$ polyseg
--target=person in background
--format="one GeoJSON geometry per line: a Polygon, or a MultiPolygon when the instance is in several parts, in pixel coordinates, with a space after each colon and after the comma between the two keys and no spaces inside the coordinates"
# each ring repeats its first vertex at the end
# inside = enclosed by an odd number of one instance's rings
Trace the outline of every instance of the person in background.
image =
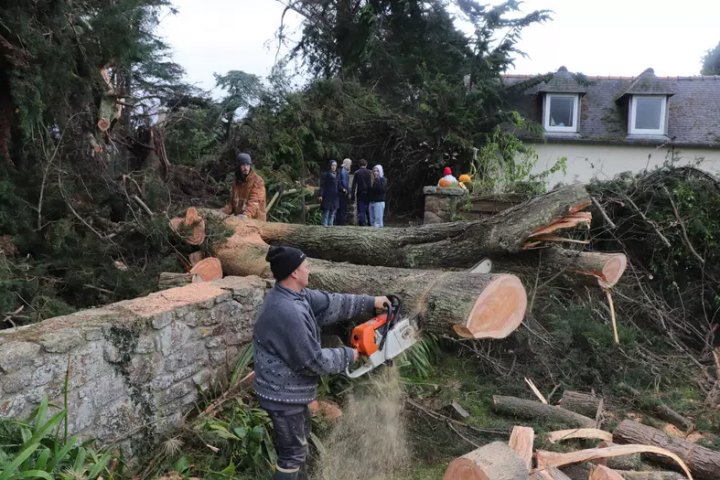
{"type": "Polygon", "coordinates": [[[334,159],[329,161],[329,170],[324,173],[320,181],[320,188],[319,192],[322,212],[322,225],[328,227],[333,226],[336,213],[339,207],[339,182],[337,170],[337,163],[334,159]]]}
{"type": "Polygon", "coordinates": [[[339,207],[335,219],[335,225],[347,225],[347,213],[348,199],[350,195],[350,172],[352,161],[350,158],[344,158],[338,177],[339,199],[339,207]]]}
{"type": "Polygon", "coordinates": [[[235,179],[231,188],[230,202],[223,209],[224,213],[231,215],[242,215],[256,220],[266,221],[266,194],[264,181],[252,168],[253,163],[249,154],[245,153],[239,153],[236,158],[236,162],[235,179]]]}
{"type": "Polygon", "coordinates": [[[443,176],[438,183],[438,186],[447,186],[459,184],[457,178],[453,176],[452,171],[450,167],[445,167],[443,171],[443,176]]]}
{"type": "Polygon", "coordinates": [[[368,210],[368,199],[369,191],[372,179],[372,173],[366,168],[368,163],[366,159],[359,159],[359,168],[355,173],[351,193],[351,198],[356,199],[357,205],[357,209],[358,225],[363,226],[369,225],[368,210]]]}
{"type": "Polygon", "coordinates": [[[385,196],[387,188],[387,183],[382,166],[378,164],[374,166],[372,172],[373,176],[369,194],[369,208],[371,225],[374,227],[380,228],[384,226],[384,220],[383,222],[385,203],[385,196]]]}
{"type": "Polygon", "coordinates": [[[320,327],[343,321],[365,321],[390,302],[387,297],[333,293],[308,289],[310,267],[304,252],[291,247],[270,247],[266,257],[276,282],[266,295],[254,326],[252,343],[253,347],[255,379],[254,388],[261,408],[267,411],[273,424],[277,451],[277,461],[273,480],[296,480],[307,478],[304,471],[311,426],[308,404],[315,400],[320,375],[344,372],[358,356],[358,351],[349,347],[321,348],[320,327]]]}

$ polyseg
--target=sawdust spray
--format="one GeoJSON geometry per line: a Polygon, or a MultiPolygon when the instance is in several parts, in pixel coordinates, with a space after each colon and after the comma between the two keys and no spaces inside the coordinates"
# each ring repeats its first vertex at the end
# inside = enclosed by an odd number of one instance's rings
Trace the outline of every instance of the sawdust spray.
{"type": "Polygon", "coordinates": [[[404,420],[402,415],[403,405],[402,392],[398,367],[386,367],[379,370],[369,381],[367,385],[363,385],[350,395],[344,410],[343,416],[339,418],[327,440],[323,443],[327,452],[322,454],[314,476],[317,480],[387,480],[393,478],[393,473],[409,464],[410,454],[406,437],[404,420]]]}

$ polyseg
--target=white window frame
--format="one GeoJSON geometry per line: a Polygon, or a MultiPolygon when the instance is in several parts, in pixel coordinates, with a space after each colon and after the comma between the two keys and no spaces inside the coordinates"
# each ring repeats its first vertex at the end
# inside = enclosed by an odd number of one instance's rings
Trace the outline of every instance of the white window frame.
{"type": "Polygon", "coordinates": [[[666,134],[666,128],[667,96],[663,95],[632,95],[629,111],[629,117],[628,130],[629,134],[662,135],[666,134]],[[635,128],[637,101],[638,98],[658,98],[662,100],[660,114],[660,129],[639,129],[635,128]]]}
{"type": "Polygon", "coordinates": [[[578,129],[579,94],[560,94],[548,93],[544,95],[543,114],[543,125],[546,132],[561,133],[576,133],[578,129]],[[573,98],[573,126],[550,126],[550,104],[552,98],[573,98]]]}

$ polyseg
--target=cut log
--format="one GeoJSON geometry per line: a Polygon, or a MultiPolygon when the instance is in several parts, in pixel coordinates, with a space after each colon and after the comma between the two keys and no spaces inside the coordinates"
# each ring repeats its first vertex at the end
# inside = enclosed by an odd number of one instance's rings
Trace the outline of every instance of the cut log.
{"type": "Polygon", "coordinates": [[[310,260],[310,287],[329,291],[375,295],[396,294],[403,300],[403,315],[417,316],[419,326],[426,332],[447,333],[449,326],[462,338],[505,338],[519,327],[525,314],[527,302],[525,290],[517,276],[503,274],[472,274],[461,272],[442,272],[344,264],[315,260],[310,260]]]}
{"type": "Polygon", "coordinates": [[[627,265],[627,257],[622,253],[584,252],[553,247],[533,251],[492,257],[493,270],[516,274],[522,278],[534,281],[538,273],[543,277],[552,277],[555,281],[572,287],[581,286],[589,286],[607,288],[614,286],[623,275],[627,265]]]}
{"type": "Polygon", "coordinates": [[[618,443],[642,443],[667,449],[680,457],[688,464],[690,469],[699,479],[714,480],[720,478],[720,452],[677,438],[672,437],[657,429],[629,420],[624,420],[615,430],[613,434],[614,441],[618,443]]]}
{"type": "Polygon", "coordinates": [[[689,480],[694,480],[688,467],[684,461],[674,453],[666,449],[650,445],[628,444],[630,445],[616,445],[604,448],[595,448],[565,453],[538,450],[535,455],[537,466],[537,470],[547,467],[561,467],[566,465],[638,453],[652,453],[665,456],[670,458],[676,462],[687,476],[689,480]]]}
{"type": "Polygon", "coordinates": [[[216,257],[207,257],[196,263],[189,272],[196,277],[193,278],[193,283],[200,281],[211,281],[223,278],[223,272],[221,263],[216,257]]]}
{"type": "Polygon", "coordinates": [[[189,273],[171,272],[161,272],[159,276],[158,282],[158,286],[159,290],[163,290],[183,286],[192,283],[193,278],[193,274],[189,273]]]}
{"type": "Polygon", "coordinates": [[[680,473],[667,471],[620,471],[621,474],[624,480],[684,480],[687,478],[680,473]]]}
{"type": "Polygon", "coordinates": [[[264,243],[275,245],[290,245],[301,249],[311,257],[362,264],[409,268],[471,268],[480,258],[494,254],[513,253],[521,251],[526,241],[533,231],[551,224],[574,210],[588,206],[590,202],[589,196],[582,185],[573,185],[535,198],[490,218],[472,222],[454,222],[403,228],[370,229],[350,226],[327,228],[319,226],[297,225],[270,222],[266,223],[225,215],[217,211],[203,211],[204,214],[221,215],[225,222],[241,236],[257,234],[264,243]]]}
{"type": "Polygon", "coordinates": [[[506,444],[502,442],[493,442],[453,460],[449,465],[442,480],[527,480],[529,472],[522,459],[506,444]]]}
{"type": "MultiPolygon", "coordinates": [[[[504,338],[518,328],[524,316],[527,304],[525,288],[516,276],[505,274],[473,274],[462,272],[442,272],[338,263],[314,259],[310,259],[310,287],[335,292],[376,295],[397,294],[402,298],[404,315],[417,316],[419,326],[426,331],[446,334],[451,327],[459,336],[466,338],[504,338]]],[[[240,236],[235,234],[220,248],[216,248],[216,254],[222,265],[225,274],[245,276],[250,275],[270,277],[269,265],[265,259],[269,247],[257,236],[240,236]]]]}
{"type": "Polygon", "coordinates": [[[603,465],[598,465],[592,470],[588,480],[624,480],[620,473],[603,465]]]}
{"type": "Polygon", "coordinates": [[[594,395],[573,391],[566,390],[557,404],[566,409],[592,418],[596,417],[598,410],[601,406],[602,398],[594,395]]]}
{"type": "Polygon", "coordinates": [[[493,405],[495,410],[499,413],[510,415],[521,418],[525,418],[542,419],[551,422],[574,427],[591,428],[595,428],[595,420],[557,406],[549,405],[534,401],[514,397],[494,395],[493,398],[493,405]]]}
{"type": "Polygon", "coordinates": [[[594,428],[581,428],[575,429],[562,430],[550,432],[547,436],[549,443],[556,443],[560,441],[572,439],[594,439],[603,440],[608,442],[612,442],[612,433],[594,428]]]}
{"type": "Polygon", "coordinates": [[[514,426],[512,430],[508,444],[512,450],[516,452],[524,462],[529,471],[532,467],[532,463],[534,447],[534,431],[531,427],[518,426],[514,426]]]}
{"type": "Polygon", "coordinates": [[[668,422],[683,430],[687,433],[694,428],[694,423],[689,419],[681,415],[659,400],[643,394],[636,389],[624,383],[619,383],[618,387],[628,393],[632,398],[634,404],[643,410],[651,412],[659,418],[668,422]]]}
{"type": "Polygon", "coordinates": [[[174,218],[170,220],[170,228],[183,238],[185,242],[191,245],[200,245],[204,242],[206,233],[205,230],[205,222],[203,218],[195,207],[191,207],[186,210],[185,216],[181,218],[174,218]]]}

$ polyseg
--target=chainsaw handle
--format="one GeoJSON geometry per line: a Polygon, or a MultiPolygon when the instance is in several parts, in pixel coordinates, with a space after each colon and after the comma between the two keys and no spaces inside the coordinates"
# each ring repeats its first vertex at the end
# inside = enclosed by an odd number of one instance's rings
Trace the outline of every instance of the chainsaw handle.
{"type": "Polygon", "coordinates": [[[350,367],[347,367],[345,371],[346,376],[350,378],[357,378],[369,372],[375,368],[374,364],[368,362],[350,372],[350,367]]]}

